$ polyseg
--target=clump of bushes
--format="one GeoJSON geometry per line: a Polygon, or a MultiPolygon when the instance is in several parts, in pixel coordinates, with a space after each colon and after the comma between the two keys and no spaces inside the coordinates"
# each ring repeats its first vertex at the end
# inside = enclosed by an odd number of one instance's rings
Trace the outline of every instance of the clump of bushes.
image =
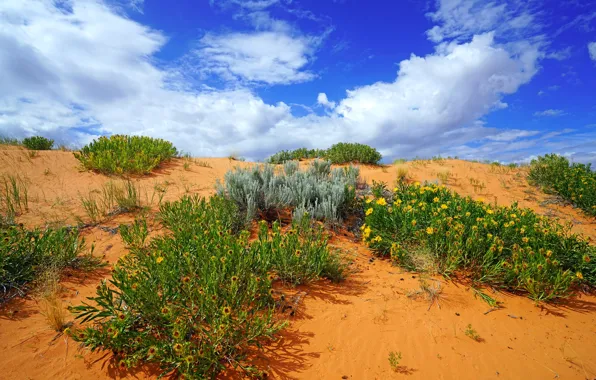
{"type": "Polygon", "coordinates": [[[22,144],[28,149],[33,150],[51,150],[55,141],[41,136],[32,136],[34,137],[29,137],[22,140],[22,144]]]}
{"type": "Polygon", "coordinates": [[[271,284],[278,279],[295,284],[304,283],[319,277],[341,273],[341,262],[327,250],[327,241],[321,227],[312,228],[307,220],[294,224],[284,233],[276,223],[270,231],[265,221],[259,225],[258,238],[251,242],[248,231],[239,230],[238,206],[232,201],[216,196],[209,200],[186,196],[179,201],[162,205],[160,209],[161,219],[170,232],[146,242],[147,232],[146,225],[142,220],[129,227],[121,227],[121,235],[131,251],[115,265],[112,281],[101,284],[91,302],[72,308],[84,325],[70,332],[72,337],[93,350],[110,350],[115,353],[122,368],[131,367],[141,363],[154,363],[161,367],[162,375],[172,374],[190,378],[214,378],[227,367],[241,368],[255,376],[260,372],[249,364],[247,350],[258,346],[285,326],[274,314],[277,296],[271,284]]]}
{"type": "Polygon", "coordinates": [[[381,191],[376,190],[377,198],[368,199],[365,204],[365,223],[362,227],[362,239],[380,255],[389,255],[398,264],[415,269],[421,253],[426,255],[425,261],[431,260],[439,272],[449,275],[458,270],[463,270],[474,281],[511,290],[527,292],[532,299],[542,301],[569,296],[573,285],[581,282],[596,286],[596,249],[583,239],[570,233],[569,229],[545,217],[538,216],[531,210],[518,208],[516,204],[509,207],[497,207],[457,195],[441,186],[404,185],[395,189],[390,199],[380,197],[381,191]]]}
{"type": "Polygon", "coordinates": [[[356,143],[337,143],[327,150],[302,148],[291,151],[285,150],[277,153],[268,158],[267,162],[273,164],[281,164],[288,161],[309,159],[314,158],[321,158],[329,161],[334,164],[356,163],[376,165],[382,158],[381,154],[375,149],[367,145],[356,143]]]}
{"type": "Polygon", "coordinates": [[[591,168],[590,164],[574,163],[570,165],[568,159],[562,156],[554,154],[549,154],[531,161],[528,179],[530,183],[541,186],[548,192],[553,192],[564,198],[583,210],[588,214],[596,217],[596,173],[591,168]]]}
{"type": "Polygon", "coordinates": [[[321,158],[325,158],[326,151],[321,149],[314,149],[301,148],[291,151],[287,150],[283,150],[269,157],[267,161],[272,164],[282,164],[288,161],[298,161],[308,159],[321,158]]]}
{"type": "Polygon", "coordinates": [[[68,267],[79,268],[91,268],[99,265],[99,261],[90,254],[78,255],[85,248],[84,240],[79,240],[77,230],[64,228],[58,229],[28,230],[20,226],[11,226],[0,229],[0,304],[16,296],[25,294],[29,283],[46,270],[61,270],[68,267]]]}
{"type": "Polygon", "coordinates": [[[324,220],[329,223],[337,223],[346,215],[355,204],[356,189],[359,173],[358,168],[351,167],[331,169],[331,162],[315,160],[305,171],[300,171],[297,161],[287,162],[283,167],[283,171],[276,172],[276,167],[267,164],[255,166],[251,168],[238,168],[225,174],[224,184],[218,182],[217,189],[218,194],[234,201],[246,217],[246,221],[250,221],[258,215],[265,219],[276,219],[281,211],[292,210],[294,219],[300,219],[307,215],[315,219],[324,220]]]}
{"type": "Polygon", "coordinates": [[[380,153],[375,149],[367,145],[356,143],[337,143],[327,150],[325,157],[334,164],[340,164],[354,162],[365,164],[378,164],[382,157],[380,153]]]}
{"type": "Polygon", "coordinates": [[[178,152],[171,142],[159,139],[142,136],[113,135],[109,137],[103,136],[87,145],[78,152],[74,152],[75,157],[79,160],[86,169],[93,170],[101,173],[121,175],[126,174],[147,174],[164,162],[176,156],[178,152]]]}

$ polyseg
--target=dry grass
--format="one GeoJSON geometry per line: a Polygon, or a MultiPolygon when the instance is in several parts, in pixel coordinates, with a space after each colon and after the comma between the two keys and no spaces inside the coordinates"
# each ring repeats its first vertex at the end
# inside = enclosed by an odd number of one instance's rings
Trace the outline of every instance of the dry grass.
{"type": "Polygon", "coordinates": [[[436,281],[431,285],[425,278],[421,277],[419,278],[420,288],[412,291],[407,294],[408,298],[417,299],[421,297],[425,298],[429,303],[428,310],[436,303],[440,310],[440,303],[441,297],[443,290],[440,282],[436,281]]]}
{"type": "Polygon", "coordinates": [[[408,177],[408,170],[407,166],[403,165],[398,165],[397,168],[397,181],[400,183],[407,181],[408,177]]]}
{"type": "Polygon", "coordinates": [[[67,311],[63,308],[60,294],[62,289],[59,281],[60,279],[59,270],[50,268],[43,273],[38,280],[37,287],[36,298],[42,314],[44,316],[49,327],[58,332],[62,332],[69,325],[67,322],[67,311]]]}

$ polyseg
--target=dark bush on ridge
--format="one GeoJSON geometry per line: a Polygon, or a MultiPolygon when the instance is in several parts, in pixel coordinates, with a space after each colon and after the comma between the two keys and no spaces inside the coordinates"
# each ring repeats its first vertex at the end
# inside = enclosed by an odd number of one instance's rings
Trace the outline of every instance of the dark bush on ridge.
{"type": "Polygon", "coordinates": [[[40,136],[32,136],[34,137],[29,137],[22,140],[22,144],[27,148],[31,150],[51,150],[55,140],[48,139],[44,137],[40,136]]]}

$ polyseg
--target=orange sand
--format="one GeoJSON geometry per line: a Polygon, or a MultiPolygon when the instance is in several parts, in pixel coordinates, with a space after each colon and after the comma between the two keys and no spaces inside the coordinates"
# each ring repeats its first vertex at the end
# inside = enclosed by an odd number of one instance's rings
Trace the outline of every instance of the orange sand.
{"type": "MultiPolygon", "coordinates": [[[[558,377],[562,379],[596,379],[596,296],[581,295],[555,306],[537,306],[527,298],[499,293],[490,295],[503,302],[503,308],[484,314],[491,308],[472,293],[465,285],[448,282],[441,278],[427,279],[432,284],[440,282],[443,290],[439,302],[431,306],[423,299],[412,299],[406,295],[420,287],[418,275],[405,272],[383,260],[373,260],[370,252],[350,236],[341,235],[331,240],[331,245],[339,247],[353,260],[352,273],[343,284],[335,285],[322,281],[287,292],[303,295],[296,316],[287,316],[291,325],[279,335],[279,340],[267,346],[256,358],[260,366],[267,369],[272,378],[295,379],[384,379],[405,377],[415,379],[546,379],[558,377]],[[401,352],[402,358],[396,373],[389,365],[388,356],[391,351],[401,352]],[[481,337],[481,342],[475,342],[464,334],[469,323],[481,337]]],[[[0,311],[0,379],[65,379],[156,378],[154,368],[140,368],[132,372],[120,373],[108,353],[90,353],[49,328],[35,301],[29,298],[13,300],[0,311]]],[[[0,174],[18,174],[29,183],[29,211],[17,219],[28,226],[43,226],[47,224],[75,224],[78,216],[86,220],[80,201],[80,194],[86,195],[111,179],[102,175],[81,171],[71,152],[41,152],[32,159],[24,150],[0,148],[0,174]]],[[[573,230],[596,240],[595,221],[569,206],[552,203],[552,198],[526,184],[524,169],[505,169],[457,160],[402,163],[412,180],[436,180],[439,173],[449,171],[448,187],[460,193],[504,205],[517,201],[520,205],[573,224],[573,230]],[[485,184],[485,189],[475,191],[468,178],[473,178],[485,184]]],[[[194,163],[185,171],[183,159],[177,159],[150,176],[137,179],[143,199],[151,199],[156,186],[168,187],[163,200],[175,200],[186,193],[211,195],[216,180],[233,166],[250,164],[221,159],[199,159],[212,167],[204,167],[194,163]]],[[[94,293],[97,282],[110,276],[109,268],[91,274],[73,273],[63,277],[63,305],[77,304],[94,293]]],[[[95,252],[112,264],[126,252],[119,236],[91,226],[82,232],[89,244],[95,243],[95,252]]],[[[396,177],[396,166],[360,168],[362,175],[369,183],[373,180],[393,183],[396,177]]],[[[111,227],[132,220],[132,215],[121,215],[101,225],[111,227]]],[[[231,373],[222,377],[237,378],[241,375],[231,373]]]]}

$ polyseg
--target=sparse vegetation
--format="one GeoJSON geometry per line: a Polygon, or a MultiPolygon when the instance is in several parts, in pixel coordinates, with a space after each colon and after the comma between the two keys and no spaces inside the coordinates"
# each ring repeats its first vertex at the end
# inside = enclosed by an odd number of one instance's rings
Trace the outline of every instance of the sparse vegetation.
{"type": "Polygon", "coordinates": [[[364,205],[366,218],[362,230],[362,239],[380,255],[390,255],[395,262],[406,266],[413,261],[411,256],[419,250],[411,249],[418,246],[427,247],[434,253],[435,266],[445,275],[451,275],[459,269],[465,269],[467,275],[477,282],[516,291],[526,291],[533,300],[543,301],[570,296],[573,284],[582,283],[596,285],[596,250],[583,238],[570,233],[570,227],[561,225],[528,209],[519,209],[516,204],[509,207],[499,207],[459,196],[441,186],[412,184],[395,189],[390,199],[380,198],[368,199],[364,205]]]}
{"type": "Polygon", "coordinates": [[[24,212],[28,210],[28,188],[27,184],[20,176],[12,175],[7,175],[2,177],[0,185],[0,227],[14,223],[14,218],[24,212]]]}
{"type": "Polygon", "coordinates": [[[585,165],[578,163],[570,164],[567,158],[554,154],[550,154],[542,157],[539,157],[531,162],[528,179],[532,184],[540,186],[547,192],[553,192],[571,202],[575,205],[583,210],[588,214],[596,217],[596,173],[591,168],[590,164],[585,165]]]}
{"type": "Polygon", "coordinates": [[[92,223],[100,223],[104,218],[126,212],[134,211],[141,208],[140,191],[137,185],[131,180],[119,182],[111,181],[102,186],[101,190],[95,190],[90,192],[88,196],[81,196],[81,203],[92,223]]]}
{"type": "Polygon", "coordinates": [[[246,221],[250,221],[258,215],[263,219],[272,220],[277,220],[283,211],[293,211],[293,218],[300,219],[305,216],[331,223],[338,223],[355,204],[355,191],[358,179],[359,169],[352,167],[331,169],[331,163],[327,161],[320,161],[316,160],[304,171],[300,171],[296,161],[288,162],[284,165],[282,172],[275,174],[275,167],[267,164],[255,166],[251,168],[237,168],[226,173],[223,184],[217,182],[218,194],[233,200],[239,205],[240,209],[246,216],[246,221]]]}
{"type": "Polygon", "coordinates": [[[74,152],[75,156],[86,169],[95,171],[106,174],[114,174],[118,175],[131,174],[147,174],[164,162],[169,160],[178,154],[176,149],[169,141],[142,136],[113,135],[109,137],[101,137],[81,149],[80,152],[74,152]]]}
{"type": "Polygon", "coordinates": [[[278,279],[292,283],[303,283],[338,270],[337,261],[327,249],[326,240],[320,227],[313,229],[306,219],[283,232],[276,223],[270,231],[265,222],[260,222],[257,240],[249,242],[249,231],[241,231],[237,205],[233,202],[217,196],[207,200],[195,197],[185,197],[177,202],[163,204],[160,210],[161,219],[170,232],[145,244],[146,228],[141,222],[121,235],[131,251],[115,266],[112,281],[102,283],[89,303],[72,308],[84,326],[70,331],[71,336],[93,350],[113,350],[123,369],[142,363],[156,363],[164,375],[172,373],[190,378],[214,377],[226,367],[239,368],[253,375],[259,375],[260,371],[252,366],[246,353],[249,348],[259,346],[285,325],[274,316],[277,293],[272,290],[272,283],[278,279]]]}
{"type": "Polygon", "coordinates": [[[29,137],[22,140],[22,144],[28,149],[33,150],[51,150],[55,141],[41,136],[32,136],[34,137],[29,137]]]}
{"type": "Polygon", "coordinates": [[[465,331],[465,335],[477,342],[481,342],[482,340],[482,338],[480,336],[472,326],[471,324],[468,324],[465,331]]]}
{"type": "Polygon", "coordinates": [[[389,353],[389,362],[391,367],[394,372],[398,372],[399,370],[399,365],[402,358],[402,356],[401,352],[395,352],[393,351],[389,353]]]}

